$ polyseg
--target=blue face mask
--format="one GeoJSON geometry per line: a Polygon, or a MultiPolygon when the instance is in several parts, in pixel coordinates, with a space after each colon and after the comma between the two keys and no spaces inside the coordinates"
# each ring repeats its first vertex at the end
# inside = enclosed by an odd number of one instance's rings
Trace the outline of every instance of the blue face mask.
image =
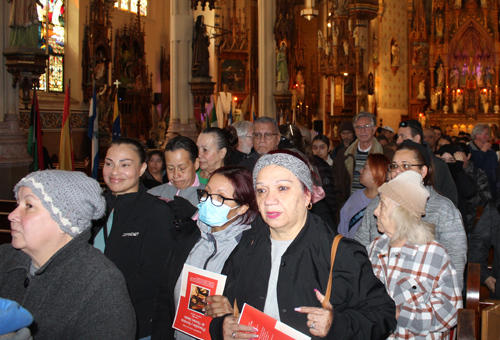
{"type": "MultiPolygon", "coordinates": [[[[228,213],[233,209],[240,207],[238,206],[231,208],[224,204],[219,207],[213,205],[211,199],[207,199],[207,200],[198,204],[198,209],[199,219],[206,224],[212,227],[218,227],[223,225],[229,221],[227,218],[228,213]]],[[[240,215],[236,215],[232,218],[234,218],[240,215]]]]}

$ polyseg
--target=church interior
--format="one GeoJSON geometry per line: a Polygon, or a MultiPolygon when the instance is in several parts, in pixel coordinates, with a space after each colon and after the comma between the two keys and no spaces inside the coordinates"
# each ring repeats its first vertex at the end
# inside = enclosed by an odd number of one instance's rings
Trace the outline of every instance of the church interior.
{"type": "Polygon", "coordinates": [[[115,98],[120,108],[122,136],[145,139],[154,131],[162,141],[168,133],[175,132],[194,138],[212,120],[212,108],[220,106],[216,115],[219,126],[226,126],[229,120],[248,120],[261,116],[274,117],[281,123],[293,123],[306,126],[339,143],[338,125],[361,111],[371,112],[377,116],[377,126],[391,126],[396,132],[399,122],[408,119],[417,119],[425,126],[437,125],[449,135],[457,135],[460,130],[470,132],[476,123],[499,124],[500,21],[499,0],[267,0],[45,0],[13,0],[2,2],[2,49],[4,63],[0,71],[0,155],[1,199],[12,199],[12,185],[26,175],[32,160],[25,150],[34,88],[37,92],[43,135],[43,145],[57,163],[65,97],[70,97],[71,124],[75,162],[83,163],[91,155],[91,141],[87,135],[90,103],[95,90],[99,117],[99,148],[104,150],[110,144],[115,98]],[[36,6],[36,16],[19,32],[11,25],[31,7],[36,6]],[[36,33],[31,42],[21,36],[36,33]]]}

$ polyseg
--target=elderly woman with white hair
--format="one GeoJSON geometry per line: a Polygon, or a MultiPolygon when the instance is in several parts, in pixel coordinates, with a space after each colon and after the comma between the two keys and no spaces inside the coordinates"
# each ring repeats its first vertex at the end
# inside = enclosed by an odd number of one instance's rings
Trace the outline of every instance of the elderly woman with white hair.
{"type": "Polygon", "coordinates": [[[435,241],[434,225],[420,220],[424,212],[429,193],[423,185],[421,175],[414,171],[406,171],[379,188],[380,202],[375,211],[378,229],[383,235],[373,241],[368,247],[369,255],[375,275],[383,282],[390,296],[394,299],[396,306],[397,328],[390,338],[403,339],[441,339],[457,323],[457,311],[462,305],[458,276],[443,246],[435,241]]]}
{"type": "Polygon", "coordinates": [[[33,337],[38,340],[51,339],[107,339],[122,340],[135,338],[136,324],[134,310],[126,286],[124,277],[111,261],[89,244],[91,220],[100,218],[105,213],[105,201],[99,183],[80,172],[52,170],[33,172],[24,178],[16,185],[14,190],[18,206],[8,217],[11,223],[12,243],[0,246],[0,296],[18,303],[32,313],[34,320],[30,327],[33,337]]]}

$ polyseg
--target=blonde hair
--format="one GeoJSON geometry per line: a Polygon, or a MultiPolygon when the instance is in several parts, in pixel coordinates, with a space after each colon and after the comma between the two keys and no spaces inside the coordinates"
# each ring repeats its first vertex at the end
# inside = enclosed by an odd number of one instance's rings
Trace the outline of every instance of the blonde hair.
{"type": "Polygon", "coordinates": [[[397,205],[393,210],[391,216],[396,226],[396,230],[394,236],[391,238],[390,245],[402,240],[406,239],[406,243],[418,246],[427,244],[435,240],[435,226],[434,224],[422,221],[421,218],[412,213],[403,207],[396,203],[397,205]]]}

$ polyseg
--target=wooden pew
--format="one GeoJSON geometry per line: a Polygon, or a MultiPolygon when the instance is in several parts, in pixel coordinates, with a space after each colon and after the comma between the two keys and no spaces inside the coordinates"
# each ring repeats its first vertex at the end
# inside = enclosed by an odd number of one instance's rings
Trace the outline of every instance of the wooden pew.
{"type": "Polygon", "coordinates": [[[480,264],[473,263],[469,263],[468,268],[466,288],[466,299],[465,308],[474,312],[475,339],[481,339],[481,327],[482,323],[481,319],[483,311],[484,310],[489,307],[494,306],[500,303],[500,300],[495,300],[489,299],[485,296],[481,296],[480,269],[480,264]]]}

